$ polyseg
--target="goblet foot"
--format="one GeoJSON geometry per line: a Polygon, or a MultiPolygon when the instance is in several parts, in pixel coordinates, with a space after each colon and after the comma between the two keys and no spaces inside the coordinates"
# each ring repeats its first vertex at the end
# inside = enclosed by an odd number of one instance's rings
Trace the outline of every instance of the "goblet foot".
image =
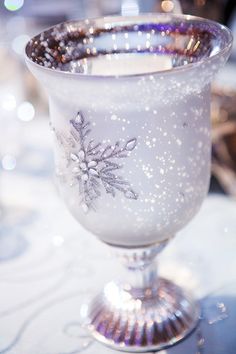
{"type": "Polygon", "coordinates": [[[125,287],[113,282],[109,283],[105,286],[104,291],[94,299],[88,311],[89,329],[94,338],[111,348],[118,350],[130,352],[140,352],[157,351],[173,345],[186,337],[197,326],[199,318],[199,306],[194,300],[179,287],[168,280],[160,278],[156,285],[145,290],[130,288],[129,286],[125,287]]]}

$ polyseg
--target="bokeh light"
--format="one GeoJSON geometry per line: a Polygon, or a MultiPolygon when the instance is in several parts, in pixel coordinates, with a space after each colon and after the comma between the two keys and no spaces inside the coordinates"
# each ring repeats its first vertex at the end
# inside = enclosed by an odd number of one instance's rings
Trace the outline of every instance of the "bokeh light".
{"type": "Polygon", "coordinates": [[[16,11],[20,9],[24,4],[24,0],[4,0],[4,6],[5,6],[7,10],[12,11],[16,11]]]}
{"type": "Polygon", "coordinates": [[[169,0],[164,0],[163,2],[162,0],[161,6],[163,11],[165,12],[169,12],[173,11],[174,7],[174,5],[173,1],[169,0]]]}
{"type": "Polygon", "coordinates": [[[15,169],[16,165],[16,160],[15,156],[9,154],[5,154],[7,155],[3,156],[2,161],[2,166],[4,170],[10,171],[15,169]]]}
{"type": "Polygon", "coordinates": [[[35,111],[34,107],[30,102],[26,101],[20,104],[17,110],[17,117],[22,121],[27,122],[31,121],[34,117],[35,115],[35,111]]]}

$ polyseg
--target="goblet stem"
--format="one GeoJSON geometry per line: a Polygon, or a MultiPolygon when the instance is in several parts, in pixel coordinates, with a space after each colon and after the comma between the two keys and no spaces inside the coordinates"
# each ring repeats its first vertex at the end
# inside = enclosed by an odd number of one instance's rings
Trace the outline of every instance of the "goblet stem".
{"type": "Polygon", "coordinates": [[[122,278],[123,282],[123,288],[126,290],[130,290],[132,293],[139,294],[139,296],[146,296],[146,293],[151,293],[153,294],[157,292],[158,284],[158,277],[156,256],[161,252],[168,242],[166,241],[149,247],[137,248],[120,248],[114,247],[113,251],[125,268],[125,273],[122,278]]]}
{"type": "Polygon", "coordinates": [[[165,246],[167,241],[160,244],[144,248],[122,248],[112,247],[117,256],[125,267],[125,274],[122,274],[122,281],[113,281],[104,286],[103,290],[92,302],[88,311],[89,329],[95,338],[108,346],[115,349],[132,352],[155,351],[160,350],[176,343],[180,340],[184,338],[196,327],[199,317],[199,307],[187,293],[169,280],[158,277],[157,271],[156,256],[165,246]]]}

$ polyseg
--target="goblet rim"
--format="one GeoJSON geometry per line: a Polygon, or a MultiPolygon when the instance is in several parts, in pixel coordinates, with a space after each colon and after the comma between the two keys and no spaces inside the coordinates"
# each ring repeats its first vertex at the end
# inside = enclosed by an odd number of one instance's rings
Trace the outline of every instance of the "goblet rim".
{"type": "Polygon", "coordinates": [[[44,30],[31,38],[26,44],[24,54],[26,63],[47,73],[53,73],[62,77],[71,77],[81,79],[96,79],[100,80],[115,79],[132,79],[154,75],[158,77],[177,73],[181,73],[189,71],[202,65],[203,64],[210,64],[213,60],[221,57],[228,52],[229,53],[233,43],[233,35],[231,30],[226,26],[216,21],[215,21],[201,17],[185,14],[161,13],[149,12],[147,13],[141,13],[137,15],[125,16],[119,15],[115,15],[91,18],[75,20],[70,20],[59,23],[44,30]],[[219,48],[218,52],[191,63],[184,64],[168,69],[151,71],[149,72],[142,72],[131,74],[121,74],[117,75],[113,74],[105,75],[107,74],[96,74],[64,71],[44,66],[37,63],[30,57],[29,50],[31,44],[38,36],[54,29],[59,26],[73,24],[81,24],[88,25],[90,21],[96,22],[101,21],[105,23],[108,21],[112,22],[115,26],[122,23],[124,26],[125,22],[132,24],[136,18],[138,20],[152,18],[170,18],[169,24],[174,19],[181,19],[188,23],[188,21],[197,21],[205,24],[214,25],[215,27],[224,31],[226,35],[227,41],[223,48],[219,48]]]}

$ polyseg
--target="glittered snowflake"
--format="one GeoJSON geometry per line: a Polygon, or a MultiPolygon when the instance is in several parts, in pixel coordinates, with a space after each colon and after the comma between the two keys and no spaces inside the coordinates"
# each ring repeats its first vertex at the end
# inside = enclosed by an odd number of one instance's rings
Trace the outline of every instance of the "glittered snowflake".
{"type": "Polygon", "coordinates": [[[138,197],[137,193],[133,190],[130,183],[121,176],[116,174],[123,166],[117,160],[126,159],[137,144],[137,139],[133,138],[122,144],[118,141],[113,145],[108,145],[104,147],[102,143],[95,143],[93,139],[88,139],[91,132],[91,123],[85,120],[80,111],[75,118],[70,121],[70,137],[65,138],[62,134],[55,133],[64,150],[66,161],[66,173],[60,171],[60,175],[69,180],[71,186],[79,185],[79,201],[84,211],[87,212],[92,209],[95,210],[95,200],[100,197],[103,191],[115,197],[117,192],[122,193],[126,198],[136,200],[138,197]]]}

